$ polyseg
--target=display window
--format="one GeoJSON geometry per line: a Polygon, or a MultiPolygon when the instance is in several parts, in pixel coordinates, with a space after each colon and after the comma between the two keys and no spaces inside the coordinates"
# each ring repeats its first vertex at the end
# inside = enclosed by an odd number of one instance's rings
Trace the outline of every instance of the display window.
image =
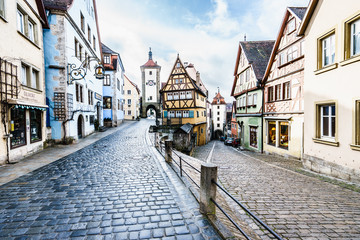
{"type": "Polygon", "coordinates": [[[26,120],[25,109],[13,108],[11,111],[10,132],[12,136],[10,139],[11,144],[11,148],[15,148],[21,146],[26,145],[26,120]]]}
{"type": "Polygon", "coordinates": [[[288,145],[289,141],[288,131],[289,123],[287,122],[279,122],[279,127],[280,125],[279,132],[279,147],[283,148],[288,149],[288,145]]]}
{"type": "Polygon", "coordinates": [[[30,110],[30,141],[31,143],[39,141],[42,139],[42,114],[40,110],[30,110]]]}
{"type": "Polygon", "coordinates": [[[271,145],[275,146],[276,144],[276,122],[274,121],[269,121],[268,124],[268,144],[271,145]]]}
{"type": "Polygon", "coordinates": [[[250,127],[250,146],[257,148],[257,127],[251,126],[250,127]]]}

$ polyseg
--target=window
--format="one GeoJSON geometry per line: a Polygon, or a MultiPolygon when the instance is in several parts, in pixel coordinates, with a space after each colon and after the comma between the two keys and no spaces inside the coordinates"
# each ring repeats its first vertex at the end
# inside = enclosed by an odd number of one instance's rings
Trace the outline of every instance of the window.
{"type": "Polygon", "coordinates": [[[355,103],[355,145],[360,145],[360,100],[357,100],[355,103]]]}
{"type": "Polygon", "coordinates": [[[180,99],[185,99],[185,92],[180,92],[180,99]]]}
{"type": "Polygon", "coordinates": [[[104,55],[104,64],[110,64],[110,55],[104,55]]]}
{"type": "Polygon", "coordinates": [[[275,146],[276,144],[276,122],[274,121],[269,121],[268,124],[268,144],[271,145],[275,146]]]}
{"type": "Polygon", "coordinates": [[[93,49],[96,50],[96,39],[94,35],[93,38],[93,49]]]}
{"type": "Polygon", "coordinates": [[[217,106],[217,109],[220,109],[220,106],[217,106]]]}
{"type": "Polygon", "coordinates": [[[186,91],[186,97],[187,99],[191,99],[192,98],[192,94],[191,91],[186,91]]]}
{"type": "Polygon", "coordinates": [[[149,75],[152,75],[152,71],[149,71],[149,75]]]}
{"type": "Polygon", "coordinates": [[[332,64],[335,63],[335,35],[334,33],[329,36],[328,36],[321,40],[321,48],[322,46],[321,53],[322,54],[321,61],[321,66],[324,67],[332,64]]]}
{"type": "Polygon", "coordinates": [[[106,86],[110,86],[110,75],[106,74],[104,77],[103,81],[103,85],[106,86]]]}
{"type": "Polygon", "coordinates": [[[287,122],[279,122],[279,147],[283,148],[288,149],[288,144],[289,140],[288,131],[289,123],[287,122]]]}
{"type": "Polygon", "coordinates": [[[336,109],[335,104],[331,104],[329,105],[322,105],[317,108],[320,110],[320,138],[335,138],[336,130],[336,109]]]}
{"type": "Polygon", "coordinates": [[[240,84],[241,86],[244,82],[244,74],[242,74],[244,73],[240,74],[240,84]]]}
{"type": "Polygon", "coordinates": [[[88,103],[89,105],[93,105],[93,91],[89,90],[88,91],[88,103]]]}
{"type": "Polygon", "coordinates": [[[120,92],[120,81],[121,80],[117,79],[117,88],[120,92]]]}
{"type": "Polygon", "coordinates": [[[297,58],[298,56],[298,48],[295,46],[293,46],[289,48],[287,52],[287,61],[289,62],[297,58]]]}
{"type": "Polygon", "coordinates": [[[290,81],[288,82],[283,83],[283,97],[284,101],[286,99],[290,99],[290,81]]]}
{"type": "Polygon", "coordinates": [[[32,22],[28,20],[28,27],[27,31],[28,29],[27,34],[28,38],[33,42],[35,41],[35,36],[34,23],[32,23],[32,22]]]}
{"type": "Polygon", "coordinates": [[[25,35],[25,21],[24,14],[19,10],[17,10],[17,23],[18,31],[19,31],[25,35]]]}
{"type": "Polygon", "coordinates": [[[283,52],[282,51],[279,55],[279,66],[280,66],[286,63],[285,53],[283,52]]]}
{"type": "Polygon", "coordinates": [[[182,112],[180,111],[176,111],[176,118],[181,118],[182,114],[182,112]]]}
{"type": "Polygon", "coordinates": [[[257,127],[254,126],[250,126],[250,146],[257,148],[257,127]]]}
{"type": "Polygon", "coordinates": [[[90,125],[94,125],[95,120],[95,116],[94,115],[90,115],[89,120],[90,125]]]}
{"type": "Polygon", "coordinates": [[[217,117],[217,121],[220,121],[220,117],[217,117]]]}
{"type": "Polygon", "coordinates": [[[35,110],[31,109],[29,112],[30,114],[30,141],[31,143],[39,141],[42,139],[42,114],[40,110],[35,110]]]}
{"type": "Polygon", "coordinates": [[[175,118],[175,111],[169,111],[169,118],[175,118]]]}
{"type": "MultiPolygon", "coordinates": [[[[65,120],[66,116],[65,105],[65,93],[59,92],[54,92],[54,119],[57,121],[65,120]]],[[[69,101],[68,102],[69,104],[69,101]]]]}
{"type": "Polygon", "coordinates": [[[173,100],[173,93],[167,93],[167,100],[173,100]]]}
{"type": "Polygon", "coordinates": [[[287,31],[288,30],[287,32],[288,34],[293,32],[295,29],[296,28],[295,23],[295,18],[292,18],[288,23],[287,31]]]}
{"type": "Polygon", "coordinates": [[[275,101],[280,100],[281,100],[281,94],[280,96],[281,92],[281,84],[279,84],[275,86],[275,101]]]}
{"type": "Polygon", "coordinates": [[[180,68],[180,63],[178,62],[176,66],[176,68],[180,68]]]}
{"type": "Polygon", "coordinates": [[[268,87],[268,102],[270,102],[274,101],[274,87],[268,87]]]}
{"type": "Polygon", "coordinates": [[[252,100],[253,100],[252,95],[249,94],[247,97],[248,97],[247,101],[247,105],[250,106],[252,106],[253,105],[252,100]]]}
{"type": "Polygon", "coordinates": [[[21,81],[23,85],[36,89],[40,89],[39,76],[39,71],[27,65],[22,63],[21,68],[21,81]]]}
{"type": "Polygon", "coordinates": [[[90,44],[91,42],[91,29],[89,25],[88,26],[88,40],[90,44]]]}
{"type": "Polygon", "coordinates": [[[77,84],[75,85],[76,89],[75,88],[76,92],[76,101],[81,102],[83,102],[83,91],[82,93],[83,89],[83,86],[79,84],[77,84]]]}
{"type": "Polygon", "coordinates": [[[83,102],[83,86],[81,85],[79,85],[80,98],[80,102],[83,102]]]}
{"type": "Polygon", "coordinates": [[[217,115],[220,115],[220,112],[217,112],[217,115]]]}
{"type": "Polygon", "coordinates": [[[189,111],[183,111],[183,118],[188,118],[189,116],[189,111]]]}
{"type": "Polygon", "coordinates": [[[350,42],[351,50],[350,56],[358,55],[360,52],[360,19],[357,20],[350,24],[351,30],[350,42]]]}
{"type": "Polygon", "coordinates": [[[0,0],[0,16],[4,18],[5,18],[5,0],[0,0]]]}
{"type": "Polygon", "coordinates": [[[89,59],[88,53],[86,51],[85,54],[85,58],[84,67],[90,69],[90,65],[88,61],[89,59]]]}
{"type": "Polygon", "coordinates": [[[128,110],[127,114],[130,115],[131,115],[131,110],[128,110]]]}
{"type": "Polygon", "coordinates": [[[173,98],[174,100],[178,100],[179,98],[179,93],[177,92],[175,93],[173,93],[173,98]]]}
{"type": "Polygon", "coordinates": [[[21,80],[22,84],[27,86],[30,85],[30,67],[26,65],[22,64],[21,69],[22,69],[21,80]]]}
{"type": "Polygon", "coordinates": [[[217,127],[220,127],[220,124],[218,122],[217,127]]]}
{"type": "Polygon", "coordinates": [[[79,54],[79,43],[77,39],[75,37],[74,41],[75,53],[75,55],[78,59],[80,55],[79,54]]]}
{"type": "Polygon", "coordinates": [[[253,94],[253,105],[256,106],[257,104],[257,93],[253,94]]]}
{"type": "Polygon", "coordinates": [[[11,111],[11,127],[10,131],[12,135],[11,140],[10,138],[11,144],[11,148],[14,148],[20,146],[26,145],[26,120],[25,111],[24,109],[16,108],[12,108],[11,111]]]}
{"type": "Polygon", "coordinates": [[[120,99],[117,100],[118,110],[122,110],[121,109],[120,99]]]}
{"type": "Polygon", "coordinates": [[[84,34],[85,32],[85,20],[83,15],[80,11],[80,19],[81,29],[83,32],[84,34]]]}
{"type": "Polygon", "coordinates": [[[179,83],[183,83],[184,81],[183,77],[182,79],[181,77],[179,80],[179,83]]]}
{"type": "Polygon", "coordinates": [[[128,101],[128,105],[131,105],[131,99],[128,99],[127,103],[128,101]]]}
{"type": "Polygon", "coordinates": [[[199,111],[197,111],[197,116],[199,119],[199,111]]]}
{"type": "Polygon", "coordinates": [[[78,55],[79,53],[78,57],[81,62],[83,58],[83,48],[81,44],[79,44],[79,50],[78,55]]]}
{"type": "Polygon", "coordinates": [[[250,69],[247,69],[246,72],[246,81],[247,83],[250,79],[250,69]]]}
{"type": "Polygon", "coordinates": [[[34,69],[32,69],[31,85],[31,87],[35,89],[39,89],[39,71],[38,71],[34,69]]]}
{"type": "Polygon", "coordinates": [[[106,109],[111,109],[112,107],[112,97],[103,97],[103,108],[106,109]]]}
{"type": "Polygon", "coordinates": [[[305,55],[305,41],[302,41],[300,44],[300,54],[301,56],[305,55]]]}
{"type": "Polygon", "coordinates": [[[127,90],[127,94],[130,95],[131,95],[131,90],[127,90]]]}

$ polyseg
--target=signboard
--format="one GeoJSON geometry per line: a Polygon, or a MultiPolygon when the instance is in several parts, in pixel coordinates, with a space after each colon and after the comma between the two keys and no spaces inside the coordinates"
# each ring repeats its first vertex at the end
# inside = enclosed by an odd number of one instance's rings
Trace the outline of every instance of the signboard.
{"type": "Polygon", "coordinates": [[[95,97],[94,95],[95,99],[102,101],[100,100],[102,100],[102,96],[99,94],[95,92],[95,97]]]}

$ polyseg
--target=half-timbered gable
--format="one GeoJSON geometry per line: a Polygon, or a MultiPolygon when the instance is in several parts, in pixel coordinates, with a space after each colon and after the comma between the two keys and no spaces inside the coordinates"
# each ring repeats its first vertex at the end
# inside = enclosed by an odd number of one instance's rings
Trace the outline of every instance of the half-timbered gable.
{"type": "Polygon", "coordinates": [[[206,111],[207,91],[203,83],[200,78],[200,73],[196,71],[196,70],[192,64],[182,63],[178,55],[168,79],[160,91],[163,105],[163,124],[172,125],[181,125],[189,123],[194,125],[194,133],[196,136],[196,145],[204,145],[206,141],[206,126],[207,116],[206,111]]]}
{"type": "Polygon", "coordinates": [[[264,139],[264,151],[271,152],[283,155],[289,155],[300,158],[301,154],[303,121],[303,112],[304,106],[303,101],[304,69],[304,38],[297,35],[298,29],[307,8],[288,7],[286,11],[280,29],[279,33],[262,81],[264,88],[264,126],[266,126],[263,131],[264,139]]]}
{"type": "Polygon", "coordinates": [[[261,126],[262,118],[262,90],[260,84],[264,74],[275,41],[244,41],[239,43],[239,46],[237,58],[235,66],[233,87],[231,95],[236,99],[236,120],[240,127],[240,137],[242,146],[250,150],[260,151],[262,142],[261,126]]]}

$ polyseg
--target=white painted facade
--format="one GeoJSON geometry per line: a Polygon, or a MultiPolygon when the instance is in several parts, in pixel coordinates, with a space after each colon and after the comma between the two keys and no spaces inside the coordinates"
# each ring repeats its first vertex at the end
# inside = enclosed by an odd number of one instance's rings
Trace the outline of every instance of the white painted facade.
{"type": "Polygon", "coordinates": [[[218,130],[222,131],[223,132],[226,119],[226,104],[222,104],[218,103],[220,104],[212,104],[212,115],[213,125],[213,130],[214,132],[218,130]]]}
{"type": "Polygon", "coordinates": [[[159,71],[156,70],[156,68],[147,68],[144,70],[145,74],[145,98],[143,101],[147,102],[145,103],[158,102],[158,94],[156,82],[158,78],[159,71]]]}

